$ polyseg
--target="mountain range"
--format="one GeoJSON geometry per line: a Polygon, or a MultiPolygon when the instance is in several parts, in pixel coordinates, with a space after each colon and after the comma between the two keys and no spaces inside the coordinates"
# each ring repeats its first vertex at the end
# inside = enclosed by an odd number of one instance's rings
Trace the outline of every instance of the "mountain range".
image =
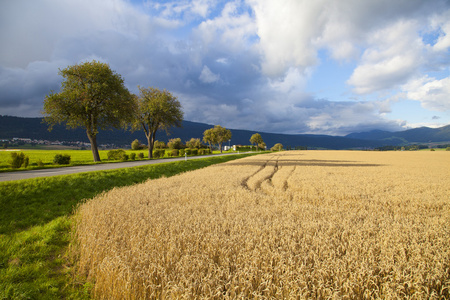
{"type": "MultiPolygon", "coordinates": [[[[450,125],[439,128],[429,128],[425,127],[396,132],[392,132],[377,130],[366,132],[352,133],[345,136],[338,136],[303,134],[283,134],[259,132],[269,148],[276,143],[281,143],[286,148],[300,147],[334,149],[349,149],[374,148],[389,145],[396,146],[417,143],[444,143],[450,141],[450,125]]],[[[89,142],[84,129],[80,128],[74,129],[68,129],[63,125],[54,126],[52,132],[48,131],[48,126],[44,123],[42,118],[27,118],[8,116],[0,116],[0,139],[26,138],[41,140],[76,142],[74,141],[89,142]]],[[[168,136],[163,130],[157,133],[157,139],[166,142],[171,138],[180,138],[184,142],[194,138],[202,139],[204,131],[215,126],[207,124],[188,121],[183,121],[182,128],[172,128],[168,136]]],[[[137,139],[142,143],[146,144],[146,139],[143,131],[132,132],[121,129],[113,129],[111,130],[100,130],[97,139],[99,144],[114,144],[119,146],[130,145],[133,140],[137,139]]],[[[230,129],[232,133],[231,145],[250,145],[249,139],[257,131],[230,129]]]]}
{"type": "Polygon", "coordinates": [[[352,133],[345,136],[349,138],[369,140],[375,140],[388,142],[392,145],[412,144],[417,143],[423,143],[446,142],[450,141],[450,125],[447,126],[436,128],[423,127],[406,130],[405,131],[393,132],[378,130],[373,130],[368,132],[352,133]]]}

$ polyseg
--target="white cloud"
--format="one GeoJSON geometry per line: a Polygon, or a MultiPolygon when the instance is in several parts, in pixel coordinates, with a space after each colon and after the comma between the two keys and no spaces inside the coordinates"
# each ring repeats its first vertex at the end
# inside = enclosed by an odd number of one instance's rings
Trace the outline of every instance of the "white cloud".
{"type": "Polygon", "coordinates": [[[409,129],[425,127],[434,128],[439,128],[450,124],[440,123],[420,122],[418,123],[408,123],[405,127],[404,129],[409,129]]]}
{"type": "Polygon", "coordinates": [[[430,27],[434,30],[439,32],[439,36],[436,42],[433,46],[433,50],[439,52],[443,51],[447,51],[450,47],[450,10],[446,10],[443,14],[437,15],[432,16],[431,21],[431,25],[430,27]]]}
{"type": "Polygon", "coordinates": [[[401,0],[393,2],[389,0],[365,1],[354,0],[340,1],[319,0],[315,1],[294,0],[290,1],[248,0],[255,12],[259,41],[258,45],[261,55],[261,66],[264,74],[277,80],[285,81],[288,73],[295,67],[306,78],[311,69],[320,64],[319,51],[325,48],[334,60],[356,62],[356,67],[347,82],[356,94],[367,95],[378,92],[388,92],[418,76],[426,69],[439,69],[446,68],[450,62],[448,50],[450,41],[450,10],[444,1],[401,0]],[[428,27],[440,34],[432,49],[423,44],[421,35],[428,27]]]}
{"type": "Polygon", "coordinates": [[[244,51],[249,47],[249,39],[255,35],[256,29],[254,21],[247,11],[241,12],[239,10],[244,4],[240,1],[232,1],[226,3],[220,15],[212,19],[208,19],[202,22],[194,31],[195,36],[208,48],[213,44],[216,48],[218,43],[224,50],[235,52],[244,51]]]}
{"type": "Polygon", "coordinates": [[[212,83],[217,82],[220,80],[220,76],[219,74],[215,74],[205,65],[203,68],[199,77],[200,78],[198,79],[204,83],[212,83]]]}
{"type": "Polygon", "coordinates": [[[441,6],[442,1],[429,2],[418,0],[402,0],[393,2],[389,0],[362,1],[358,0],[335,1],[325,0],[310,1],[304,0],[277,1],[269,0],[248,0],[255,12],[257,27],[257,32],[260,39],[259,45],[263,58],[262,65],[264,73],[270,76],[281,76],[289,67],[307,68],[318,64],[318,50],[323,49],[329,50],[333,58],[340,60],[358,59],[360,49],[366,46],[373,33],[384,27],[387,33],[392,25],[399,19],[417,19],[424,20],[430,15],[434,15],[441,6]]]}
{"type": "Polygon", "coordinates": [[[402,88],[406,93],[406,98],[413,100],[420,101],[422,106],[427,109],[431,110],[440,111],[446,111],[450,110],[450,77],[445,78],[440,80],[426,76],[418,79],[412,80],[406,84],[402,88]]]}
{"type": "Polygon", "coordinates": [[[270,87],[276,91],[281,93],[286,94],[290,92],[294,89],[303,90],[306,81],[304,76],[302,76],[297,68],[289,68],[284,77],[275,79],[269,79],[269,83],[270,87]]]}
{"type": "Polygon", "coordinates": [[[343,102],[335,103],[331,102],[314,114],[309,114],[309,118],[306,122],[311,132],[335,135],[336,134],[344,135],[353,132],[370,130],[374,128],[395,131],[401,130],[401,126],[405,125],[404,121],[393,120],[389,120],[382,117],[379,112],[385,105],[385,103],[375,102],[343,102]]]}
{"type": "Polygon", "coordinates": [[[361,63],[354,71],[347,83],[354,86],[354,91],[358,94],[366,94],[392,88],[404,83],[410,78],[416,74],[422,62],[422,50],[424,46],[421,39],[416,35],[417,25],[413,22],[398,21],[395,25],[384,28],[376,32],[369,40],[370,45],[363,55],[361,63]]]}
{"type": "Polygon", "coordinates": [[[229,62],[227,58],[222,58],[224,57],[217,59],[216,58],[216,62],[220,63],[221,64],[227,65],[229,62]]]}
{"type": "Polygon", "coordinates": [[[305,68],[317,64],[317,54],[315,49],[312,44],[313,40],[318,36],[322,29],[324,21],[320,16],[323,9],[324,1],[313,1],[307,2],[294,0],[286,1],[255,0],[250,2],[255,12],[257,28],[257,33],[260,39],[259,44],[260,50],[263,56],[262,69],[265,74],[276,77],[284,74],[286,70],[292,67],[305,68]]]}

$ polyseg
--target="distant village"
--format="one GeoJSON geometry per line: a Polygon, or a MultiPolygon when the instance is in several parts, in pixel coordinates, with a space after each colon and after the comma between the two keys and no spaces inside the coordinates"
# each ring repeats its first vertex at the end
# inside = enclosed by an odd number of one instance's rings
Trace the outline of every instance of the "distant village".
{"type": "MultiPolygon", "coordinates": [[[[37,146],[35,145],[44,146],[50,146],[59,147],[63,146],[70,147],[78,149],[90,149],[91,145],[90,143],[83,142],[77,141],[73,142],[61,141],[55,140],[57,141],[41,140],[34,139],[28,138],[14,138],[10,139],[1,139],[0,144],[3,149],[16,147],[26,145],[37,146]]],[[[118,147],[118,145],[112,144],[101,144],[98,149],[113,149],[118,147]]],[[[129,145],[124,148],[132,147],[129,145]]]]}

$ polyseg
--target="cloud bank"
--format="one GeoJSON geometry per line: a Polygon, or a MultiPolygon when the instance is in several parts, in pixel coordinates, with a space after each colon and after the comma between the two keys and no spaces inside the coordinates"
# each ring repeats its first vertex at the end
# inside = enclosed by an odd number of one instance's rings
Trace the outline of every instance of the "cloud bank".
{"type": "Polygon", "coordinates": [[[14,0],[1,2],[0,10],[0,115],[40,116],[44,97],[52,90],[58,91],[61,80],[57,70],[72,64],[94,59],[109,63],[112,69],[121,74],[130,90],[137,93],[137,86],[153,86],[169,90],[179,97],[188,120],[258,131],[286,133],[318,133],[339,135],[371,129],[398,130],[415,124],[444,125],[450,123],[450,3],[444,0],[357,1],[253,0],[220,1],[196,0],[134,2],[125,0],[103,1],[99,0],[37,1],[14,0]],[[419,101],[422,110],[399,112],[393,110],[392,103],[398,109],[404,101],[419,101]],[[321,94],[329,85],[338,86],[335,94],[321,94]],[[330,79],[323,71],[340,75],[330,79]],[[313,86],[324,87],[311,92],[313,86]]]}

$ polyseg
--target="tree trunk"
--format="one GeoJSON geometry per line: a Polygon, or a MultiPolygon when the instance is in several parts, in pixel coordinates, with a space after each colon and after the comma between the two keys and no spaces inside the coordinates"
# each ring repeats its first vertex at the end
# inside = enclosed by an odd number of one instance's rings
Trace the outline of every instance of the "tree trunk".
{"type": "Polygon", "coordinates": [[[150,136],[147,137],[148,145],[148,156],[150,160],[153,156],[152,151],[153,153],[153,145],[152,145],[150,136]]]}
{"type": "Polygon", "coordinates": [[[149,132],[149,134],[145,136],[147,136],[148,143],[149,159],[153,158],[153,151],[155,140],[156,135],[156,131],[153,132],[149,132]]]}
{"type": "Polygon", "coordinates": [[[149,159],[153,158],[153,147],[154,145],[151,140],[151,136],[149,136],[151,135],[147,136],[148,144],[148,155],[149,159]]]}
{"type": "Polygon", "coordinates": [[[98,150],[96,138],[96,135],[90,134],[89,130],[87,130],[87,135],[90,141],[91,145],[91,150],[93,154],[94,162],[99,162],[101,161],[98,150]]]}

